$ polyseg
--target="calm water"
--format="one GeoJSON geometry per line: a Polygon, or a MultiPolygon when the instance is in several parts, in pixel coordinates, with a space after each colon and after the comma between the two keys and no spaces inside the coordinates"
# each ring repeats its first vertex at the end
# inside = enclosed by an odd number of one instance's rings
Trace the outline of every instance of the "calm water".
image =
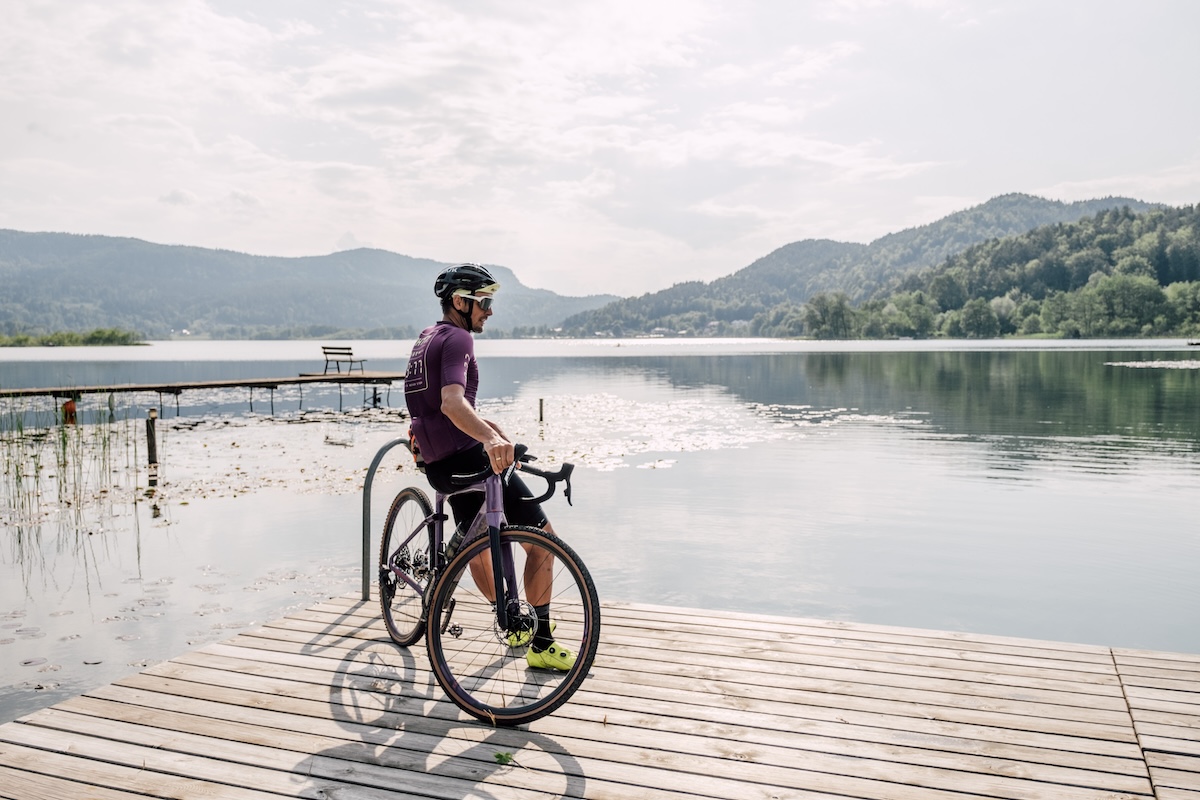
{"type": "MultiPolygon", "coordinates": [[[[550,516],[586,559],[606,599],[785,614],[1200,653],[1200,589],[1193,575],[1200,556],[1200,350],[1180,342],[1008,344],[705,342],[480,342],[485,412],[548,459],[578,463],[574,508],[553,500],[550,516]]],[[[119,417],[112,459],[133,472],[82,517],[47,503],[39,515],[20,515],[6,497],[6,546],[0,554],[0,718],[5,720],[330,594],[359,588],[362,472],[381,445],[404,432],[404,421],[386,408],[362,412],[361,389],[277,391],[271,416],[260,391],[250,414],[248,391],[192,392],[165,401],[160,448],[165,485],[148,499],[137,449],[145,409],[160,404],[156,395],[84,403],[83,418],[119,417]],[[355,413],[321,413],[342,403],[355,413]]],[[[316,343],[184,343],[139,348],[0,351],[0,385],[84,385],[291,375],[314,370],[316,343]]],[[[372,513],[378,526],[391,493],[419,477],[397,457],[381,471],[372,513]]],[[[372,369],[403,369],[408,343],[354,342],[372,369]]]]}

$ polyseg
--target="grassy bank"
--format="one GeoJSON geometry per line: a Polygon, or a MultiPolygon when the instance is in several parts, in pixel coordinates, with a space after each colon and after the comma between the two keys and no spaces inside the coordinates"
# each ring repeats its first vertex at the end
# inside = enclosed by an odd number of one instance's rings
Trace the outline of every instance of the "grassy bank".
{"type": "Polygon", "coordinates": [[[0,335],[0,347],[59,346],[121,346],[143,344],[142,337],[136,332],[117,329],[97,329],[87,332],[62,331],[46,334],[29,334],[21,333],[8,336],[0,335]]]}

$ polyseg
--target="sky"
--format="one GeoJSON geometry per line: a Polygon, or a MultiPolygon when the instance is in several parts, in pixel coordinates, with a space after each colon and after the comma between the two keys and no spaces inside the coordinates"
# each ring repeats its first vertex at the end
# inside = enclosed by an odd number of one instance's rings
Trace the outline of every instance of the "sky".
{"type": "Polygon", "coordinates": [[[561,0],[551,3],[474,0],[7,0],[0,5],[0,228],[109,235],[277,256],[317,255],[369,246],[416,257],[506,265],[527,285],[569,295],[604,293],[630,296],[731,274],[785,244],[814,237],[864,243],[1015,191],[1065,201],[1117,195],[1176,205],[1200,203],[1200,105],[1196,81],[1200,4],[1191,0],[723,0],[561,0]]]}

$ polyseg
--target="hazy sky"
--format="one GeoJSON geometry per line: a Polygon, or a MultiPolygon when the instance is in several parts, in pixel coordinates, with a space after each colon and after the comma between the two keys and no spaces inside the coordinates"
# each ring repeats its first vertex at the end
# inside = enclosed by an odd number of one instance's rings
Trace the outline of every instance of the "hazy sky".
{"type": "Polygon", "coordinates": [[[469,260],[509,266],[524,283],[566,294],[643,294],[682,281],[728,275],[784,244],[810,237],[865,242],[1013,191],[1066,200],[1118,194],[1178,205],[1200,202],[1200,3],[1193,0],[777,0],[773,2],[635,1],[230,0],[5,0],[0,8],[0,228],[106,234],[272,255],[315,255],[366,245],[443,261],[469,260]]]}

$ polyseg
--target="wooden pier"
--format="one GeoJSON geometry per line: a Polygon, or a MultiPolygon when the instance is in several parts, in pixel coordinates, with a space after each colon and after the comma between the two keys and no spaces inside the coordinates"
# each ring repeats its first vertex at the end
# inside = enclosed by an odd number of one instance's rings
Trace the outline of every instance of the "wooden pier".
{"type": "Polygon", "coordinates": [[[183,391],[230,388],[246,388],[250,390],[250,403],[253,404],[253,389],[270,390],[272,411],[275,389],[288,386],[303,386],[313,384],[359,384],[365,386],[389,386],[405,377],[403,372],[359,371],[352,373],[302,373],[295,377],[251,378],[182,382],[51,387],[0,388],[0,398],[43,397],[72,400],[77,400],[84,395],[132,393],[157,393],[161,399],[163,395],[174,395],[178,406],[178,399],[183,391]]]}
{"type": "Polygon", "coordinates": [[[83,395],[91,394],[155,392],[161,394],[177,395],[187,390],[230,388],[254,388],[273,389],[286,386],[322,383],[333,384],[368,384],[385,385],[404,379],[404,373],[388,372],[359,371],[354,373],[303,373],[295,377],[251,378],[184,382],[82,386],[11,388],[0,388],[0,397],[33,397],[78,398],[83,395]]]}
{"type": "Polygon", "coordinates": [[[601,648],[591,677],[568,705],[525,729],[497,730],[470,721],[447,702],[428,671],[423,647],[400,651],[388,641],[375,603],[347,597],[333,599],[218,644],[209,645],[0,727],[0,796],[9,800],[130,800],[149,797],[273,800],[283,797],[370,800],[398,797],[676,799],[871,798],[885,800],[1011,798],[1200,800],[1200,656],[966,634],[615,603],[605,604],[601,648]]]}

